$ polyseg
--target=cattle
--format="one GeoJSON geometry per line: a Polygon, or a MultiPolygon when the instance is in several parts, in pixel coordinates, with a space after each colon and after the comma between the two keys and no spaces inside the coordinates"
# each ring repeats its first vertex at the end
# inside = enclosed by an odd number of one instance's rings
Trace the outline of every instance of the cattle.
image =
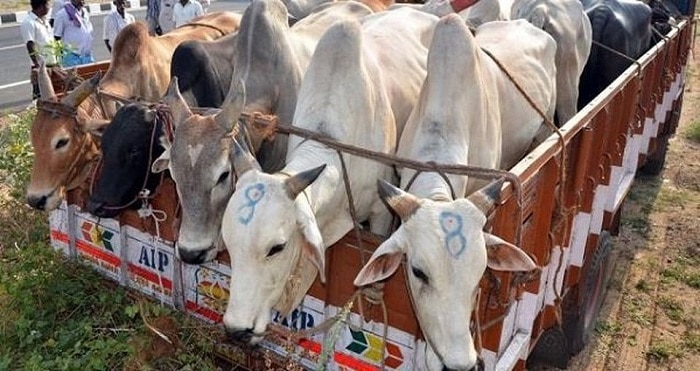
{"type": "Polygon", "coordinates": [[[74,189],[85,182],[91,171],[91,164],[99,155],[98,143],[90,134],[93,129],[90,118],[100,118],[102,113],[92,98],[99,82],[100,73],[83,83],[59,101],[46,68],[42,62],[38,72],[38,81],[42,99],[38,103],[38,109],[31,128],[30,137],[34,152],[34,159],[30,181],[27,191],[27,203],[34,208],[41,210],[54,210],[64,198],[67,190],[74,189]],[[90,104],[81,104],[87,99],[90,104]]]}
{"type": "Polygon", "coordinates": [[[421,10],[441,17],[453,13],[458,13],[467,23],[470,28],[475,28],[486,22],[508,19],[508,15],[503,13],[501,3],[509,0],[428,0],[421,6],[421,10]]]}
{"type": "MultiPolygon", "coordinates": [[[[83,96],[77,106],[67,110],[46,112],[40,108],[31,126],[31,138],[34,155],[32,173],[27,192],[27,203],[37,209],[50,211],[59,205],[64,197],[66,190],[73,189],[85,182],[91,172],[91,168],[98,156],[98,143],[89,133],[105,126],[116,111],[116,103],[110,99],[102,99],[93,93],[87,97],[83,96]]],[[[182,27],[166,35],[158,37],[149,37],[147,27],[139,21],[125,27],[116,39],[109,68],[97,89],[126,97],[137,96],[147,99],[158,100],[166,89],[169,79],[169,66],[172,52],[178,43],[192,38],[212,39],[237,29],[239,15],[227,12],[204,16],[194,23],[182,27]]],[[[42,84],[42,98],[50,101],[57,100],[50,83],[42,84]]]]}
{"type": "Polygon", "coordinates": [[[591,101],[611,83],[628,67],[633,63],[630,59],[637,59],[649,48],[651,37],[651,8],[642,2],[631,0],[582,0],[584,8],[591,22],[593,46],[581,77],[578,105],[579,110],[591,101]],[[605,49],[610,48],[624,55],[622,56],[605,49]]]}
{"type": "Polygon", "coordinates": [[[87,206],[88,211],[98,217],[114,217],[125,209],[130,208],[134,209],[140,207],[139,196],[141,192],[146,191],[152,196],[160,182],[160,177],[151,174],[151,164],[154,159],[161,155],[164,150],[159,141],[166,130],[167,121],[163,119],[164,112],[160,111],[148,104],[138,102],[128,104],[118,110],[112,124],[107,126],[102,135],[101,151],[102,155],[102,171],[95,184],[87,206]]]}
{"type": "MultiPolygon", "coordinates": [[[[170,81],[170,69],[173,53],[179,44],[188,40],[215,40],[237,31],[240,23],[241,15],[231,12],[217,12],[195,18],[191,22],[158,37],[149,37],[148,28],[143,22],[137,22],[126,26],[119,34],[115,42],[110,67],[100,85],[101,89],[126,97],[137,97],[144,100],[154,102],[159,100],[165,93],[170,81]]],[[[106,105],[108,117],[113,117],[116,112],[116,106],[109,100],[106,105]]]]}
{"type": "MultiPolygon", "coordinates": [[[[283,167],[286,150],[286,136],[278,136],[272,141],[263,141],[262,136],[236,125],[241,111],[224,104],[222,113],[216,116],[193,115],[175,88],[164,100],[173,108],[174,139],[172,144],[154,164],[154,172],[169,168],[181,202],[182,217],[178,242],[178,254],[185,263],[198,264],[214,259],[221,245],[219,237],[221,222],[226,203],[233,192],[236,170],[231,161],[231,151],[234,135],[249,138],[264,171],[276,171],[283,167]]],[[[283,123],[291,123],[300,83],[316,44],[325,30],[338,20],[361,18],[372,13],[367,6],[351,1],[325,4],[290,28],[287,23],[285,6],[278,0],[256,0],[249,5],[243,16],[233,59],[234,73],[228,95],[232,102],[245,91],[245,111],[274,115],[283,123]]]]}
{"type": "Polygon", "coordinates": [[[183,96],[188,105],[200,107],[220,107],[224,100],[229,89],[233,71],[232,61],[236,46],[237,34],[231,34],[214,41],[204,41],[194,40],[183,42],[175,49],[170,68],[170,75],[178,78],[179,84],[183,96]]]}
{"type": "MultiPolygon", "coordinates": [[[[339,1],[346,1],[344,0],[282,0],[288,11],[288,15],[290,24],[296,23],[299,20],[304,18],[313,12],[317,8],[322,5],[327,3],[339,1]]],[[[376,12],[388,9],[395,2],[392,0],[357,0],[366,5],[376,12]]]]}
{"type": "MultiPolygon", "coordinates": [[[[412,160],[508,169],[531,143],[543,121],[491,57],[481,49],[487,50],[505,66],[542,107],[553,107],[555,58],[556,43],[549,35],[523,20],[485,23],[473,35],[458,15],[448,15],[441,19],[435,30],[428,58],[428,73],[417,104],[399,142],[398,155],[412,160]]],[[[470,321],[480,280],[487,266],[493,269],[511,271],[529,271],[536,267],[534,262],[520,249],[483,230],[489,212],[499,197],[504,180],[494,181],[479,189],[479,182],[462,175],[447,175],[447,181],[436,173],[420,173],[414,180],[415,170],[404,168],[400,172],[402,190],[383,181],[379,181],[379,194],[401,219],[402,225],[380,245],[356,277],[354,285],[363,286],[389,278],[406,258],[408,282],[418,320],[427,343],[426,356],[428,370],[476,370],[477,355],[470,332],[470,321]]]]}
{"type": "MultiPolygon", "coordinates": [[[[234,153],[234,166],[239,174],[238,182],[225,211],[221,231],[237,276],[231,281],[231,294],[223,321],[226,329],[233,336],[255,343],[263,337],[273,307],[285,315],[300,303],[318,272],[323,282],[325,278],[325,249],[345,235],[354,226],[345,192],[343,166],[336,151],[317,142],[293,136],[289,140],[285,168],[273,174],[263,173],[255,160],[240,147],[234,153]]],[[[438,17],[408,7],[366,16],[361,23],[352,20],[337,22],[324,34],[315,51],[299,91],[293,125],[325,135],[338,141],[385,153],[394,153],[400,131],[417,100],[426,71],[427,50],[438,17]]],[[[378,197],[374,179],[393,179],[392,167],[367,159],[349,156],[344,161],[358,221],[369,220],[371,231],[385,235],[388,231],[390,216],[378,197]]]]}
{"type": "Polygon", "coordinates": [[[556,62],[556,78],[557,94],[556,117],[559,125],[563,125],[576,114],[579,94],[579,81],[591,51],[592,33],[590,22],[579,0],[514,0],[510,12],[510,19],[526,19],[535,26],[549,33],[557,43],[556,62]]]}
{"type": "Polygon", "coordinates": [[[513,19],[525,19],[537,27],[546,31],[557,41],[557,92],[558,98],[556,112],[557,123],[562,126],[578,111],[577,107],[579,92],[579,83],[582,72],[590,54],[592,34],[590,21],[585,13],[579,0],[474,0],[454,1],[437,0],[426,3],[422,10],[441,15],[457,12],[472,29],[486,22],[513,19]]]}

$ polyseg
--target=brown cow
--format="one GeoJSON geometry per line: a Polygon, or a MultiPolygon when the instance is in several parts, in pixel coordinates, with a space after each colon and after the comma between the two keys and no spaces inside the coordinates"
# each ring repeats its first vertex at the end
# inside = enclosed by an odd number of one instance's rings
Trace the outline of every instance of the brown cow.
{"type": "MultiPolygon", "coordinates": [[[[97,88],[96,83],[86,82],[59,102],[51,85],[47,72],[44,68],[40,73],[40,87],[42,99],[31,129],[31,139],[34,150],[34,164],[27,192],[27,203],[37,209],[50,211],[58,206],[65,196],[65,192],[85,182],[99,153],[98,145],[90,134],[93,129],[98,129],[109,123],[108,119],[112,117],[117,107],[112,99],[100,100],[101,94],[90,94],[97,88]]],[[[115,42],[110,68],[100,83],[100,91],[126,97],[138,97],[156,102],[165,92],[170,79],[170,62],[174,51],[179,43],[190,39],[213,40],[239,29],[240,14],[228,12],[220,12],[198,17],[190,23],[159,37],[148,37],[147,26],[140,22],[130,24],[121,31],[115,42]]]]}

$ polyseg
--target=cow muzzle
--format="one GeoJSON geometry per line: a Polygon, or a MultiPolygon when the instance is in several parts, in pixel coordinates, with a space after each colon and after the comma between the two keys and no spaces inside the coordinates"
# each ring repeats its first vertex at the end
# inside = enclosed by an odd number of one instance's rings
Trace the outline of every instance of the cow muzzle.
{"type": "Polygon", "coordinates": [[[47,194],[27,194],[26,200],[28,205],[37,210],[50,211],[58,207],[58,206],[62,200],[55,189],[47,194]]]}
{"type": "Polygon", "coordinates": [[[194,250],[178,248],[178,254],[181,260],[186,263],[196,265],[205,263],[209,254],[210,249],[194,250]]]}
{"type": "Polygon", "coordinates": [[[445,365],[443,365],[442,371],[481,371],[485,370],[484,365],[484,363],[481,357],[478,357],[477,360],[476,364],[469,368],[470,367],[464,367],[454,368],[448,367],[445,365]]]}
{"type": "Polygon", "coordinates": [[[112,208],[107,206],[106,203],[97,201],[90,199],[88,202],[87,208],[90,213],[98,217],[103,218],[112,218],[117,216],[122,210],[118,208],[112,208]]]}
{"type": "Polygon", "coordinates": [[[226,328],[226,332],[230,340],[237,342],[241,342],[251,344],[256,344],[261,341],[265,334],[256,334],[253,328],[251,328],[240,330],[233,330],[226,328]]]}

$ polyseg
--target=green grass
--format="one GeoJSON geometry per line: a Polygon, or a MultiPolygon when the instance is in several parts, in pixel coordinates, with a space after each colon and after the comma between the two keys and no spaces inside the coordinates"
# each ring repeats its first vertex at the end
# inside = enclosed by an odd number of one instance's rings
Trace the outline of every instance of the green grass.
{"type": "Polygon", "coordinates": [[[684,136],[688,139],[693,141],[697,143],[700,143],[700,121],[695,121],[688,126],[684,132],[684,136]]]}
{"type": "Polygon", "coordinates": [[[68,259],[53,251],[49,244],[46,214],[34,211],[23,204],[24,192],[31,167],[31,148],[28,140],[29,126],[34,114],[32,109],[8,118],[10,124],[0,129],[0,345],[0,369],[43,370],[191,369],[202,370],[217,369],[211,356],[218,333],[216,329],[168,308],[146,300],[104,279],[90,268],[68,259]],[[177,348],[164,343],[145,325],[146,321],[171,337],[177,348]]]}
{"type": "Polygon", "coordinates": [[[667,317],[673,321],[678,322],[683,321],[684,310],[681,303],[674,299],[669,297],[662,297],[657,300],[658,305],[662,308],[667,317]]]}
{"type": "Polygon", "coordinates": [[[676,344],[668,342],[663,341],[659,341],[651,344],[650,348],[646,353],[647,357],[658,362],[664,362],[668,360],[672,357],[678,356],[682,354],[682,349],[676,344]]]}

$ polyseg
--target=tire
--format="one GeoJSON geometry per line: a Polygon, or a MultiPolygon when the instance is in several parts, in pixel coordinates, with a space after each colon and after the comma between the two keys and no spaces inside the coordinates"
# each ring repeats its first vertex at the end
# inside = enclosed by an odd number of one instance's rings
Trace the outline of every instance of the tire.
{"type": "Polygon", "coordinates": [[[569,343],[564,333],[560,327],[554,327],[547,330],[541,334],[534,348],[528,357],[526,368],[531,369],[538,365],[544,365],[553,366],[562,369],[567,369],[570,357],[569,343]]]}
{"type": "Polygon", "coordinates": [[[612,257],[612,241],[610,233],[603,231],[599,237],[599,242],[596,250],[592,257],[585,279],[579,288],[584,290],[578,313],[569,315],[565,324],[565,333],[569,341],[571,354],[578,354],[590,340],[596,326],[596,320],[600,312],[607,290],[607,286],[611,276],[614,265],[614,260],[612,257]]]}
{"type": "Polygon", "coordinates": [[[646,158],[645,164],[638,170],[643,174],[649,176],[658,176],[662,172],[665,165],[666,155],[668,146],[668,142],[669,138],[666,136],[662,137],[657,137],[657,143],[656,150],[646,158]]]}

